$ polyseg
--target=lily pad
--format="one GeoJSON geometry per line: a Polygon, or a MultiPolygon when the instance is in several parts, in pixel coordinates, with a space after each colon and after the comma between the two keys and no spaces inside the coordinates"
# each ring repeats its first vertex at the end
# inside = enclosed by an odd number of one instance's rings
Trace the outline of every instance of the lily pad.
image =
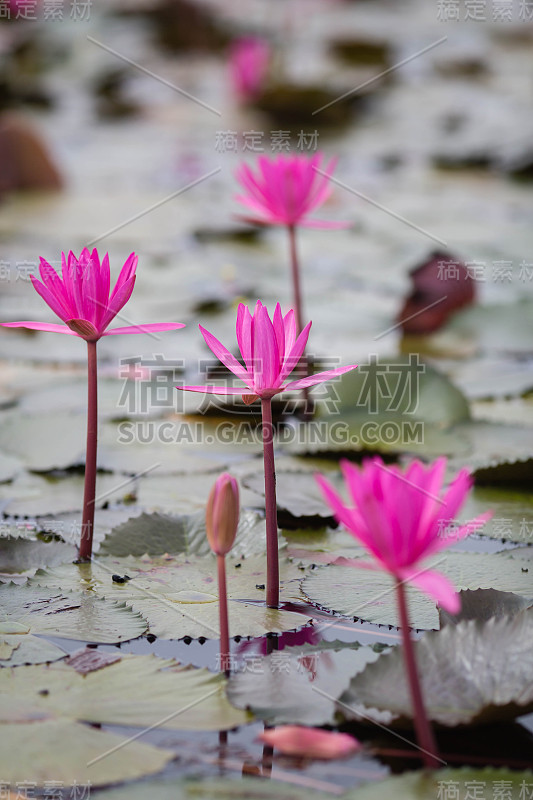
{"type": "MultiPolygon", "coordinates": [[[[399,626],[393,580],[388,574],[345,566],[331,566],[316,569],[302,582],[302,590],[312,602],[350,617],[357,617],[373,623],[399,626]]],[[[531,576],[522,571],[520,560],[511,558],[505,553],[488,555],[479,553],[447,552],[439,555],[428,561],[427,565],[447,575],[457,589],[493,588],[526,596],[533,595],[531,576]]],[[[407,591],[411,625],[418,629],[437,629],[439,625],[438,614],[434,601],[409,585],[407,591]]]]}
{"type": "Polygon", "coordinates": [[[203,780],[156,780],[102,791],[98,800],[145,800],[149,797],[153,800],[216,800],[265,800],[307,800],[311,797],[316,799],[331,797],[320,792],[309,793],[309,789],[291,785],[277,780],[266,781],[256,778],[244,777],[237,780],[220,777],[203,780]]]}
{"type": "Polygon", "coordinates": [[[160,772],[166,764],[174,758],[173,752],[135,741],[123,747],[124,737],[95,729],[89,726],[63,719],[50,719],[29,724],[13,723],[2,727],[3,748],[0,757],[0,771],[5,782],[14,786],[18,783],[42,785],[51,782],[57,782],[66,789],[76,785],[79,791],[83,785],[97,786],[121,782],[160,772]]]}
{"type": "Polygon", "coordinates": [[[40,472],[66,468],[85,463],[85,453],[86,423],[83,415],[56,414],[24,414],[17,410],[4,413],[0,426],[0,449],[9,454],[16,457],[29,469],[40,472]]]}
{"type": "Polygon", "coordinates": [[[0,672],[0,695],[2,699],[0,720],[5,723],[25,723],[46,719],[62,719],[102,724],[143,727],[154,726],[177,730],[228,730],[249,720],[248,715],[231,707],[225,695],[226,678],[222,675],[182,665],[172,659],[161,659],[151,655],[127,655],[117,661],[83,675],[66,662],[57,662],[48,666],[37,665],[20,667],[12,671],[4,670],[0,672]]]}
{"type": "MultiPolygon", "coordinates": [[[[509,720],[533,710],[533,651],[529,644],[533,635],[533,608],[509,617],[493,617],[485,622],[472,620],[446,626],[440,631],[427,633],[414,644],[426,707],[429,718],[439,724],[452,727],[468,724],[482,724],[509,720]]],[[[400,648],[382,655],[376,663],[353,678],[348,689],[340,698],[340,709],[347,719],[353,718],[349,710],[352,704],[362,704],[365,708],[391,712],[391,721],[400,724],[412,719],[412,704],[409,687],[406,679],[402,652],[400,648]]]]}
{"type": "MultiPolygon", "coordinates": [[[[209,494],[219,473],[197,473],[189,475],[172,476],[161,474],[157,470],[143,478],[139,483],[137,495],[138,504],[145,510],[155,512],[163,512],[167,514],[185,515],[200,511],[205,512],[209,494]]],[[[240,483],[240,500],[241,508],[264,506],[259,497],[240,483]]],[[[232,475],[236,472],[232,467],[232,475]]]]}
{"type": "MultiPolygon", "coordinates": [[[[108,557],[95,559],[91,564],[64,565],[38,572],[31,582],[43,586],[81,591],[85,589],[98,596],[125,602],[148,621],[151,634],[167,639],[177,639],[187,636],[193,637],[219,638],[218,595],[215,558],[176,556],[146,557],[141,558],[131,557],[108,557]],[[131,578],[120,583],[113,581],[113,573],[131,578]]],[[[266,559],[260,555],[241,560],[227,560],[227,580],[230,635],[261,636],[268,632],[282,632],[300,627],[308,621],[308,615],[265,607],[266,559]]],[[[280,563],[281,603],[300,599],[299,584],[302,574],[298,568],[282,559],[280,563]]]]}
{"type": "MultiPolygon", "coordinates": [[[[0,633],[16,633],[22,636],[29,634],[46,634],[63,638],[106,643],[117,643],[138,637],[146,631],[146,623],[140,614],[133,611],[124,602],[124,598],[107,601],[87,592],[72,592],[58,588],[54,590],[26,585],[1,584],[0,589],[0,633]]],[[[69,564],[69,570],[75,569],[75,565],[69,564]]]]}
{"type": "MultiPolygon", "coordinates": [[[[23,474],[13,483],[0,486],[0,500],[5,500],[4,513],[14,516],[38,517],[75,511],[81,508],[83,499],[84,479],[82,475],[71,475],[60,478],[47,478],[37,475],[23,474]]],[[[96,487],[96,505],[98,509],[104,505],[123,500],[134,493],[136,484],[134,480],[125,480],[124,476],[98,475],[96,487]]]]}
{"type": "Polygon", "coordinates": [[[459,614],[453,615],[443,609],[439,609],[439,616],[441,627],[446,624],[457,624],[464,621],[473,620],[486,621],[492,617],[511,616],[533,606],[533,600],[508,592],[502,592],[491,589],[479,589],[474,591],[468,590],[460,592],[461,608],[459,614]]]}
{"type": "Polygon", "coordinates": [[[67,561],[71,561],[76,558],[76,548],[62,542],[55,541],[47,542],[38,540],[34,541],[21,538],[8,537],[1,540],[0,563],[0,573],[19,573],[45,566],[58,564],[67,561]]]}
{"type": "MultiPolygon", "coordinates": [[[[141,556],[147,553],[152,556],[158,556],[167,553],[203,556],[211,553],[205,527],[205,511],[190,515],[172,516],[157,514],[143,514],[130,520],[115,528],[102,544],[100,552],[106,555],[121,556],[141,556]]],[[[266,528],[264,519],[254,511],[242,510],[240,517],[235,544],[228,555],[233,558],[245,558],[251,555],[256,555],[265,553],[266,528]]]]}
{"type": "Polygon", "coordinates": [[[450,460],[449,468],[455,470],[466,465],[475,474],[477,479],[486,483],[508,483],[525,482],[527,478],[524,472],[526,462],[533,460],[533,427],[501,424],[479,421],[469,421],[456,425],[453,432],[462,438],[467,448],[466,452],[459,452],[450,460]]]}
{"type": "Polygon", "coordinates": [[[356,644],[336,650],[319,650],[291,648],[290,652],[283,650],[250,662],[250,666],[232,676],[228,685],[228,698],[238,708],[251,710],[256,717],[271,725],[286,724],[299,724],[311,726],[333,724],[335,720],[335,700],[347,689],[353,674],[363,670],[366,665],[377,660],[380,654],[371,647],[356,644]]]}
{"type": "MultiPolygon", "coordinates": [[[[287,512],[292,517],[297,519],[306,518],[317,518],[321,520],[332,520],[333,516],[331,509],[325,502],[313,475],[308,472],[301,473],[293,472],[281,472],[277,470],[276,475],[276,496],[278,512],[287,512]]],[[[264,498],[264,476],[258,472],[243,477],[242,484],[264,498]]],[[[328,478],[339,488],[344,482],[338,474],[328,478]]]]}
{"type": "Polygon", "coordinates": [[[488,509],[493,512],[492,518],[483,526],[482,535],[496,539],[526,544],[533,543],[533,497],[530,491],[510,487],[484,486],[475,486],[469,494],[458,518],[462,523],[473,519],[488,509]]]}
{"type": "Polygon", "coordinates": [[[443,793],[449,791],[449,797],[455,800],[467,800],[474,797],[472,791],[476,792],[480,798],[484,796],[497,798],[495,794],[486,794],[487,789],[492,793],[493,787],[501,787],[507,800],[524,800],[523,787],[533,785],[533,771],[522,772],[490,768],[483,769],[463,768],[459,769],[447,768],[442,770],[409,772],[380,781],[349,791],[343,796],[343,800],[382,800],[388,796],[397,800],[433,800],[447,796],[443,793]]]}
{"type": "Polygon", "coordinates": [[[512,354],[521,355],[533,352],[533,302],[529,299],[525,299],[521,302],[510,304],[478,305],[456,313],[442,333],[451,340],[462,340],[473,341],[477,346],[479,352],[488,355],[502,354],[508,357],[512,354]]]}
{"type": "MultiPolygon", "coordinates": [[[[51,662],[66,657],[65,651],[43,638],[29,634],[18,634],[10,635],[0,633],[0,667],[14,667],[26,664],[35,664],[51,662]],[[3,649],[3,645],[8,647],[3,649]]],[[[3,624],[0,620],[0,631],[3,624]]]]}

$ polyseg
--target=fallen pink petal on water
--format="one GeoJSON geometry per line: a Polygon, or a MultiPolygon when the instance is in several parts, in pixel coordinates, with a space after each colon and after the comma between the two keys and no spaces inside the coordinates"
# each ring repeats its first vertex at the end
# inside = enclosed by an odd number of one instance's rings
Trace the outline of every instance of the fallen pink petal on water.
{"type": "Polygon", "coordinates": [[[318,729],[290,725],[288,726],[281,726],[271,730],[264,731],[258,738],[265,743],[275,748],[285,755],[296,756],[325,760],[343,758],[358,752],[362,746],[360,742],[348,734],[331,732],[318,729]]]}

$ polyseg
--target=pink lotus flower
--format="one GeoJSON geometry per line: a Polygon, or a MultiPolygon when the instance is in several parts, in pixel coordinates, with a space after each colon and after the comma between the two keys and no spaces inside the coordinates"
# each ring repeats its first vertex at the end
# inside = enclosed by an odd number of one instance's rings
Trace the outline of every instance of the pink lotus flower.
{"type": "Polygon", "coordinates": [[[59,318],[63,320],[65,325],[28,321],[1,323],[4,327],[22,327],[79,336],[88,341],[96,341],[103,336],[122,334],[135,334],[173,330],[185,327],[179,323],[156,323],[123,327],[106,330],[108,326],[128,301],[134,288],[138,257],[132,252],[123,266],[114,289],[110,295],[110,270],[108,253],[104,257],[101,263],[96,248],[91,253],[85,247],[77,259],[70,250],[67,258],[62,252],[62,279],[46,260],[41,257],[39,269],[42,282],[34,276],[30,276],[35,289],[59,318]]]}
{"type": "Polygon", "coordinates": [[[295,155],[281,154],[274,158],[260,157],[257,162],[258,169],[256,175],[248,165],[242,164],[236,175],[246,193],[234,198],[253,212],[253,216],[247,216],[246,221],[262,225],[286,225],[290,227],[301,226],[319,228],[337,228],[346,227],[347,223],[314,220],[308,218],[313,211],[324,203],[331,193],[332,189],[329,177],[337,164],[335,159],[322,167],[323,154],[319,152],[311,157],[301,154],[295,155]]]}
{"type": "Polygon", "coordinates": [[[267,75],[271,54],[270,48],[266,40],[256,37],[246,37],[233,42],[230,52],[229,60],[230,78],[236,94],[243,100],[253,100],[259,95],[267,75]]]}
{"type": "Polygon", "coordinates": [[[236,328],[237,339],[244,366],[209,332],[200,325],[200,330],[208,346],[221,362],[238,378],[243,381],[246,387],[196,386],[176,387],[185,390],[226,395],[242,395],[246,402],[251,402],[257,398],[268,399],[283,391],[313,386],[356,368],[355,364],[326,371],[287,383],[286,379],[299,362],[306,345],[312,322],[308,323],[297,338],[296,333],[296,325],[292,308],[284,317],[278,302],[271,320],[266,307],[258,300],[253,316],[247,307],[240,303],[238,310],[236,328]]]}
{"type": "Polygon", "coordinates": [[[368,550],[375,560],[371,563],[352,558],[348,561],[353,566],[390,572],[399,583],[409,582],[430,596],[451,613],[457,613],[460,606],[459,598],[449,580],[439,572],[424,567],[421,562],[482,526],[490,517],[492,512],[484,513],[466,525],[453,529],[453,539],[446,531],[466,498],[472,483],[468,470],[461,470],[446,491],[442,492],[446,463],[446,458],[440,458],[427,467],[415,459],[403,474],[397,466],[386,466],[378,457],[365,461],[360,469],[345,460],[340,463],[354,507],[348,507],[325,478],[320,475],[316,476],[325,498],[340,523],[368,550]]]}
{"type": "Polygon", "coordinates": [[[87,437],[81,537],[78,557],[83,561],[91,560],[94,527],[95,495],[97,464],[98,406],[97,365],[97,343],[101,336],[175,330],[185,326],[178,323],[160,323],[138,326],[131,326],[106,330],[110,323],[128,301],[134,288],[137,258],[133,252],[125,262],[113,291],[110,296],[110,271],[108,254],[101,261],[95,248],[91,254],[86,247],[78,259],[70,251],[67,259],[62,252],[62,279],[47,261],[41,258],[39,267],[42,282],[31,276],[34,288],[50,307],[65,324],[25,321],[0,324],[6,327],[17,327],[56,332],[77,336],[87,341],[88,371],[87,437]]]}
{"type": "Polygon", "coordinates": [[[257,737],[267,744],[277,749],[285,755],[328,760],[343,758],[358,752],[361,748],[360,742],[348,734],[334,732],[294,725],[288,725],[265,731],[257,737]]]}

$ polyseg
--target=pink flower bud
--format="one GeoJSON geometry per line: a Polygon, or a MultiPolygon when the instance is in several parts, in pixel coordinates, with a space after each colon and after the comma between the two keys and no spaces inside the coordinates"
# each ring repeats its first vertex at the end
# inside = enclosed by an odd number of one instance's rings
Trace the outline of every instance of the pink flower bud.
{"type": "Polygon", "coordinates": [[[210,493],[206,509],[206,527],[209,544],[213,552],[217,555],[226,555],[231,549],[235,540],[239,519],[239,490],[237,480],[227,473],[223,473],[216,481],[210,493]]]}

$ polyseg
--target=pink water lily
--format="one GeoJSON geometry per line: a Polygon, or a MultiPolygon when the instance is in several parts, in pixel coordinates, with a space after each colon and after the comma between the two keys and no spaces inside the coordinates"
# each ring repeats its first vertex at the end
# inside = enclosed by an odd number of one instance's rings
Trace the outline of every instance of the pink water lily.
{"type": "Polygon", "coordinates": [[[271,319],[265,306],[258,300],[253,316],[244,304],[239,304],[236,325],[237,340],[244,365],[240,363],[216,337],[200,325],[200,330],[208,346],[221,362],[238,378],[244,383],[244,387],[230,387],[206,385],[176,387],[185,390],[226,395],[243,395],[248,402],[257,398],[269,399],[281,392],[314,386],[356,368],[355,364],[321,372],[301,379],[287,382],[287,378],[299,363],[307,342],[312,322],[308,323],[298,337],[293,309],[283,316],[279,302],[271,319]]]}
{"type": "Polygon", "coordinates": [[[443,574],[423,566],[424,560],[483,526],[492,514],[487,512],[462,526],[450,528],[472,485],[471,477],[466,469],[461,470],[446,491],[442,490],[447,459],[441,457],[428,466],[415,459],[404,473],[395,465],[386,465],[377,457],[365,461],[361,469],[345,460],[340,464],[353,505],[348,507],[323,475],[316,476],[325,498],[338,520],[373,556],[371,563],[358,559],[349,560],[354,567],[389,571],[398,581],[411,583],[433,598],[451,613],[457,613],[460,606],[459,598],[449,580],[443,574]]]}
{"type": "Polygon", "coordinates": [[[40,259],[39,271],[42,281],[32,275],[31,280],[35,289],[52,310],[65,324],[26,321],[1,323],[4,327],[22,327],[79,336],[88,341],[96,341],[103,336],[122,334],[135,334],[173,330],[185,327],[179,323],[155,323],[106,329],[131,297],[136,278],[137,257],[133,252],[124,263],[115,286],[110,294],[110,270],[108,253],[101,262],[96,248],[91,253],[85,247],[77,259],[70,250],[68,257],[61,253],[62,277],[44,258],[40,259]]]}
{"type": "Polygon", "coordinates": [[[406,674],[408,679],[413,707],[415,728],[422,756],[427,767],[435,768],[441,765],[435,738],[426,711],[411,636],[405,584],[409,582],[423,591],[453,614],[460,609],[460,600],[449,580],[441,573],[423,566],[425,560],[483,525],[492,515],[486,512],[467,524],[453,529],[453,534],[449,533],[451,524],[465,500],[473,482],[466,468],[460,471],[447,489],[443,490],[447,459],[441,458],[427,466],[415,459],[404,473],[397,466],[388,466],[378,457],[365,461],[360,469],[345,461],[340,463],[352,504],[348,506],[323,476],[316,476],[325,498],[338,520],[374,557],[370,563],[357,559],[342,560],[358,567],[388,571],[394,578],[406,674]]]}
{"type": "Polygon", "coordinates": [[[87,434],[83,507],[79,558],[83,561],[91,560],[94,525],[96,478],[97,471],[98,405],[97,370],[97,342],[103,336],[122,334],[133,334],[174,330],[184,327],[181,323],[160,323],[123,327],[107,330],[108,326],[128,301],[134,288],[138,257],[132,252],[123,266],[114,289],[110,295],[110,274],[109,259],[107,253],[101,262],[96,248],[91,253],[85,247],[77,259],[70,250],[67,258],[62,252],[62,277],[41,257],[39,270],[41,279],[31,276],[34,288],[64,324],[23,321],[0,324],[6,327],[21,327],[78,336],[87,341],[88,374],[87,434]]]}
{"type": "Polygon", "coordinates": [[[267,75],[271,54],[270,46],[266,40],[258,37],[251,36],[239,39],[232,43],[229,59],[230,78],[236,93],[243,100],[252,100],[258,96],[263,86],[267,75]]]}
{"type": "Polygon", "coordinates": [[[345,227],[346,223],[312,219],[308,216],[326,201],[332,192],[332,185],[329,179],[336,166],[336,159],[332,159],[328,164],[323,164],[323,153],[317,152],[313,156],[280,154],[273,158],[263,156],[257,159],[257,169],[256,173],[246,164],[242,164],[235,175],[245,190],[244,194],[237,195],[235,199],[253,213],[245,219],[257,224],[270,225],[301,226],[319,228],[336,228],[345,227]]]}
{"type": "Polygon", "coordinates": [[[244,387],[192,386],[179,386],[178,389],[227,395],[241,394],[246,402],[250,403],[261,397],[263,451],[264,459],[267,567],[267,606],[275,608],[279,606],[279,572],[277,518],[274,451],[273,446],[272,397],[283,391],[316,385],[355,368],[355,364],[330,370],[290,382],[285,381],[300,361],[309,335],[311,323],[307,325],[298,337],[294,313],[291,309],[284,317],[278,302],[271,320],[265,306],[258,300],[253,316],[247,307],[240,303],[238,310],[236,327],[237,339],[244,366],[208,331],[199,326],[209,348],[230,371],[244,383],[244,387]]]}

